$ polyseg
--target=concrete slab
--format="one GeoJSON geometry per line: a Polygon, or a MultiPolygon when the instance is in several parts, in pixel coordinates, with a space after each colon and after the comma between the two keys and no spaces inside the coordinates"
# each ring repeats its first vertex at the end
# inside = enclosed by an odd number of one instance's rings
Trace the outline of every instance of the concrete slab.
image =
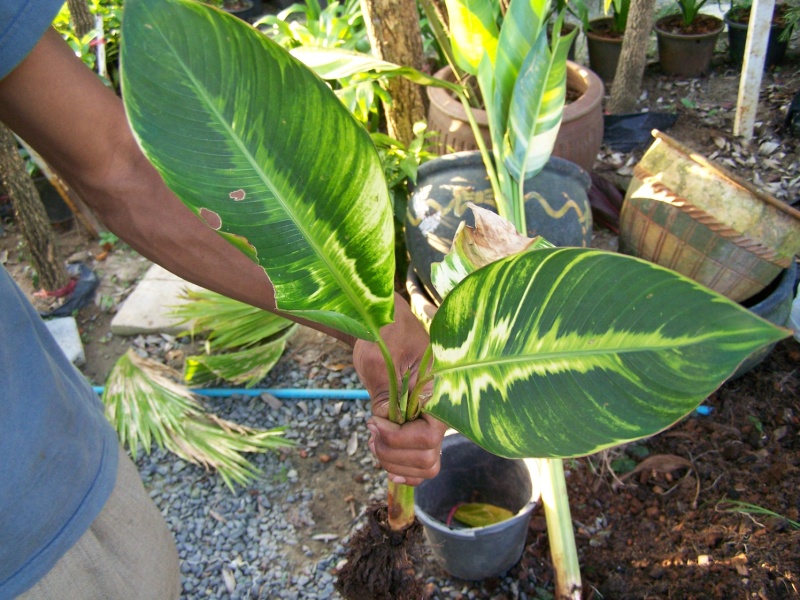
{"type": "Polygon", "coordinates": [[[174,307],[184,302],[180,297],[186,289],[199,290],[203,288],[186,281],[157,265],[152,265],[134,290],[121,305],[111,323],[111,332],[116,335],[134,335],[154,333],[166,333],[175,335],[188,329],[190,324],[179,324],[170,314],[174,307]]]}
{"type": "Polygon", "coordinates": [[[75,318],[70,316],[50,319],[45,321],[46,326],[68,359],[77,366],[82,366],[85,362],[85,353],[75,318]]]}

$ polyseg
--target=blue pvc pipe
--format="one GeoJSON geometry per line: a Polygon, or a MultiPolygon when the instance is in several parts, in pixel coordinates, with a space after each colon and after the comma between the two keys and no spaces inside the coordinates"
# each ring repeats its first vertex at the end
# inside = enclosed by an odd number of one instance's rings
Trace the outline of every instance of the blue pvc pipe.
{"type": "MultiPolygon", "coordinates": [[[[367,390],[351,389],[326,389],[318,388],[314,389],[286,388],[263,388],[251,389],[229,388],[190,388],[191,393],[212,397],[228,397],[233,395],[256,396],[266,393],[280,399],[338,399],[349,400],[370,399],[367,390]]],[[[104,393],[104,386],[93,386],[94,391],[99,394],[104,393]]]]}

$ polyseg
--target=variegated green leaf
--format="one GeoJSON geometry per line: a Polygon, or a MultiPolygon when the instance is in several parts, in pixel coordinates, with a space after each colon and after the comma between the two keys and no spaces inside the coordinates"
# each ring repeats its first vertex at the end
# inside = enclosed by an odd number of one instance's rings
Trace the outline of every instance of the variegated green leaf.
{"type": "Polygon", "coordinates": [[[316,73],[322,78],[328,80],[340,79],[362,73],[377,73],[390,77],[401,76],[420,85],[443,87],[457,92],[461,90],[460,86],[453,83],[430,76],[411,67],[403,67],[390,62],[378,59],[370,55],[350,50],[331,48],[307,47],[299,47],[291,50],[291,54],[316,73]]]}
{"type": "Polygon", "coordinates": [[[277,339],[241,350],[219,354],[187,356],[184,367],[184,380],[191,385],[202,385],[220,379],[249,388],[263,380],[285,351],[287,335],[283,335],[277,339]]]}
{"type": "Polygon", "coordinates": [[[393,312],[394,238],[389,197],[379,158],[366,131],[353,118],[325,83],[256,29],[222,11],[191,0],[127,0],[121,54],[123,95],[130,122],[143,150],[177,196],[206,223],[264,267],[274,285],[278,306],[283,310],[363,338],[374,339],[380,327],[391,321],[393,312]]]}
{"type": "Polygon", "coordinates": [[[507,509],[494,505],[486,503],[463,503],[457,507],[453,515],[455,519],[471,527],[484,527],[502,522],[512,518],[515,514],[507,509]]]}
{"type": "Polygon", "coordinates": [[[470,275],[449,294],[435,316],[430,330],[434,354],[434,396],[423,409],[461,432],[492,453],[508,457],[568,457],[589,454],[605,448],[655,434],[689,413],[725,380],[751,352],[787,336],[787,331],[776,327],[729,300],[676,273],[632,257],[590,249],[560,248],[530,251],[492,264],[470,275]]]}
{"type": "Polygon", "coordinates": [[[478,67],[485,53],[494,64],[499,33],[495,8],[491,0],[445,0],[448,14],[451,43],[455,60],[459,68],[472,75],[477,74],[478,67]]]}
{"type": "MultiPolygon", "coordinates": [[[[512,0],[510,4],[500,32],[494,71],[495,80],[494,103],[504,127],[507,122],[513,91],[524,62],[536,42],[543,38],[546,46],[546,30],[544,25],[550,5],[550,0],[512,0]]],[[[537,102],[538,92],[529,100],[533,103],[537,102]]],[[[542,56],[540,60],[546,59],[542,56]]]]}
{"type": "Polygon", "coordinates": [[[442,262],[431,264],[431,274],[432,284],[442,299],[465,277],[476,270],[500,259],[530,249],[554,247],[551,243],[540,236],[529,238],[518,233],[510,222],[493,212],[473,204],[467,203],[474,217],[475,227],[469,227],[464,220],[460,223],[453,240],[451,249],[442,262]]]}
{"type": "MultiPolygon", "coordinates": [[[[570,44],[577,33],[577,28],[565,36],[558,36],[552,48],[547,46],[544,31],[529,52],[521,66],[519,75],[515,83],[508,118],[508,133],[509,153],[504,158],[508,170],[517,181],[522,181],[538,173],[550,158],[561,123],[566,93],[566,62],[570,44]]],[[[563,15],[558,18],[554,31],[559,32],[563,15]]]]}

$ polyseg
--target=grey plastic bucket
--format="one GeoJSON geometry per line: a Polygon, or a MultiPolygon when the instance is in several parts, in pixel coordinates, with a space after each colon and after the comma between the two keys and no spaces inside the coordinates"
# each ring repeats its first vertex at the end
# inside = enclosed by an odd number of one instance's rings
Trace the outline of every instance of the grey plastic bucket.
{"type": "Polygon", "coordinates": [[[456,577],[469,580],[477,580],[500,575],[518,562],[524,549],[527,531],[532,512],[539,500],[539,490],[529,461],[507,459],[495,456],[481,448],[460,434],[446,436],[442,446],[442,463],[440,472],[435,478],[425,481],[416,488],[415,503],[417,517],[423,524],[427,540],[437,561],[447,572],[456,577]],[[452,508],[460,502],[483,502],[503,507],[516,514],[510,519],[490,526],[473,528],[449,527],[445,524],[452,508]]]}

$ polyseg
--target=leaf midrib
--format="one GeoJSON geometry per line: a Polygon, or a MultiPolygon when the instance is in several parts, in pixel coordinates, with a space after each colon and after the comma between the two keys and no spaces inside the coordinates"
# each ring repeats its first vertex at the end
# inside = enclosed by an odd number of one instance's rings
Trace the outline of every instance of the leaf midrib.
{"type": "MultiPolygon", "coordinates": [[[[204,100],[209,110],[229,133],[231,138],[272,193],[275,198],[283,208],[285,213],[303,235],[306,242],[310,245],[318,259],[325,264],[339,286],[362,317],[373,336],[377,336],[379,329],[368,312],[364,310],[356,295],[346,283],[346,278],[342,277],[339,272],[328,259],[308,231],[288,208],[288,204],[272,183],[244,144],[240,136],[236,135],[225,119],[220,111],[216,109],[205,89],[193,75],[191,71],[170,42],[163,34],[160,28],[156,28],[165,45],[175,59],[175,63],[179,65],[195,88],[201,100],[204,100]]],[[[278,308],[278,301],[276,297],[276,307],[278,308]]],[[[150,17],[154,18],[151,12],[150,17]]]]}

